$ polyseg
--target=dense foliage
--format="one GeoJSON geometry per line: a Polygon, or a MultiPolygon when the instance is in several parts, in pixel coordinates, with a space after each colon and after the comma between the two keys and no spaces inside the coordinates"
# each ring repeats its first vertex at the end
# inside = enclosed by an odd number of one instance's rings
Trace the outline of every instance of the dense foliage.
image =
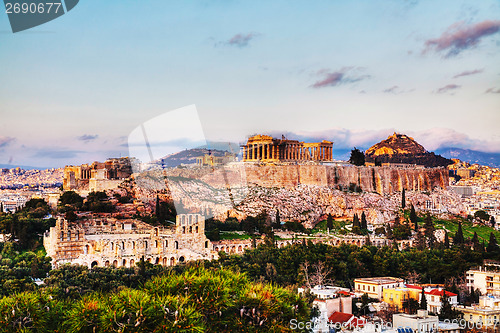
{"type": "Polygon", "coordinates": [[[310,320],[311,308],[295,291],[273,286],[269,284],[252,282],[243,274],[224,269],[207,269],[199,265],[187,268],[180,273],[171,270],[146,282],[143,286],[131,288],[123,287],[112,293],[101,291],[87,294],[80,298],[69,300],[56,293],[50,288],[35,292],[28,292],[11,295],[0,300],[0,332],[22,331],[27,332],[282,332],[289,331],[289,321],[294,318],[303,321],[310,320]]]}

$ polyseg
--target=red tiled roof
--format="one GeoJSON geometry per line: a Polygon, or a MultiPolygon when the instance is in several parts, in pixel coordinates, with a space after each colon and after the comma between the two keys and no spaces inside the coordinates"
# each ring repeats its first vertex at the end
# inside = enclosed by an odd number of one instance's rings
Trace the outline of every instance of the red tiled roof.
{"type": "Polygon", "coordinates": [[[407,288],[413,289],[417,289],[421,290],[422,288],[422,287],[414,285],[406,285],[407,288]]]}
{"type": "Polygon", "coordinates": [[[442,290],[434,289],[432,290],[424,293],[431,295],[440,296],[444,295],[443,294],[444,291],[448,297],[457,296],[457,294],[442,290]]]}
{"type": "Polygon", "coordinates": [[[328,320],[333,323],[344,323],[349,322],[354,315],[340,312],[334,312],[329,318],[328,320]]]}

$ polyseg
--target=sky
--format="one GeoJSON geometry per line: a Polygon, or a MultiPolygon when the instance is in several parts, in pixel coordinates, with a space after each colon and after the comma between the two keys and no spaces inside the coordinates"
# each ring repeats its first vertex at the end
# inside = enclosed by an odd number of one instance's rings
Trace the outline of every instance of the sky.
{"type": "MultiPolygon", "coordinates": [[[[143,124],[170,111],[195,104],[205,140],[242,143],[252,134],[268,133],[306,140],[326,139],[334,142],[334,148],[368,147],[395,132],[409,134],[430,151],[443,147],[455,147],[500,153],[500,1],[400,1],[240,1],[84,0],[63,16],[35,28],[13,34],[6,13],[0,13],[0,164],[58,167],[129,155],[128,136],[143,124]]],[[[179,133],[176,142],[186,141],[190,135],[179,133]]]]}

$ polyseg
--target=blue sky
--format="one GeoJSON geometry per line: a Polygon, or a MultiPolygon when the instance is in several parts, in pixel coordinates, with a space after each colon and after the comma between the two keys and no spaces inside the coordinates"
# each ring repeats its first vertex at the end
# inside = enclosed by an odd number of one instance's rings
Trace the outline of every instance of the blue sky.
{"type": "Polygon", "coordinates": [[[80,163],[128,154],[127,137],[138,125],[168,111],[195,103],[207,139],[240,142],[253,133],[288,133],[288,137],[323,138],[334,141],[336,148],[367,147],[396,131],[411,135],[430,150],[450,146],[500,152],[500,3],[496,1],[248,1],[110,1],[83,0],[70,12],[51,22],[24,32],[12,34],[6,14],[0,14],[0,164],[6,163],[49,167],[80,163]]]}

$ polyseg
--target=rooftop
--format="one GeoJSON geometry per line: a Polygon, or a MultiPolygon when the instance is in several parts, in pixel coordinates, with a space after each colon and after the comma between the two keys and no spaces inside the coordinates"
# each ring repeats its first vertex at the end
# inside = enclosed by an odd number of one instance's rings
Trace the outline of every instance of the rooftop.
{"type": "Polygon", "coordinates": [[[404,281],[404,280],[400,278],[390,277],[375,277],[371,278],[359,278],[354,280],[354,282],[369,283],[377,284],[381,284],[400,283],[404,281]]]}

